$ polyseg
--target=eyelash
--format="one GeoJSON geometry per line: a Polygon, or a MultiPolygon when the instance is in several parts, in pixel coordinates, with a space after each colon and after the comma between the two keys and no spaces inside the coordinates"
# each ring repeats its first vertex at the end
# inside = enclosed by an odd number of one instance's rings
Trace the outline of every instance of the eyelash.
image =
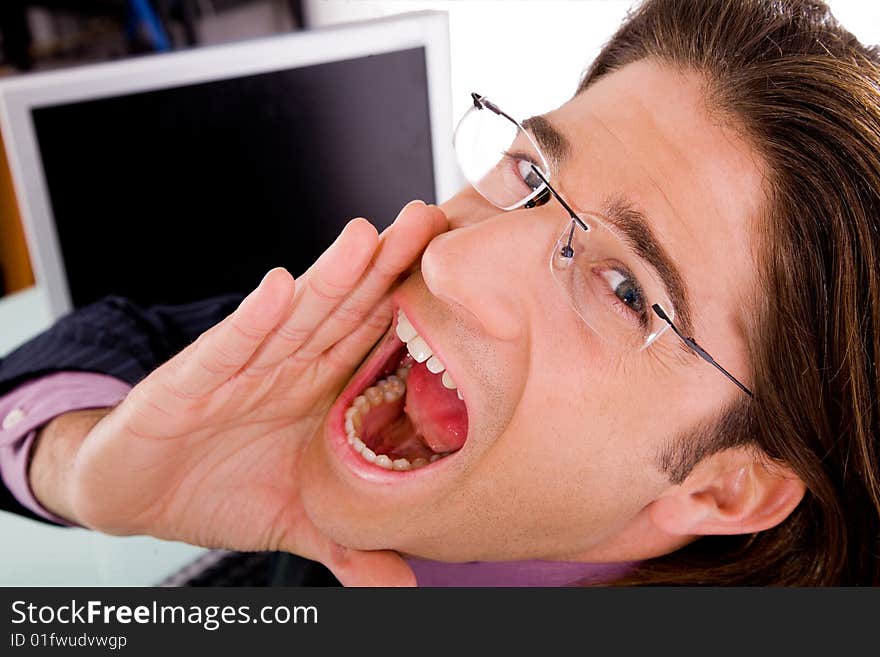
{"type": "Polygon", "coordinates": [[[650,324],[650,318],[647,310],[648,306],[646,296],[642,287],[636,278],[625,268],[620,266],[604,268],[599,271],[595,271],[595,275],[602,278],[602,283],[605,287],[610,301],[616,312],[627,315],[626,319],[631,320],[635,319],[643,330],[647,329],[650,324]],[[627,304],[620,299],[608,281],[604,279],[603,272],[609,269],[614,271],[624,278],[624,282],[631,285],[639,300],[635,305],[639,308],[627,304]]]}
{"type": "Polygon", "coordinates": [[[535,166],[541,166],[533,158],[522,152],[515,152],[505,151],[504,155],[507,162],[509,163],[513,173],[529,190],[533,191],[537,188],[532,188],[520,174],[517,163],[523,161],[527,162],[535,166]]]}

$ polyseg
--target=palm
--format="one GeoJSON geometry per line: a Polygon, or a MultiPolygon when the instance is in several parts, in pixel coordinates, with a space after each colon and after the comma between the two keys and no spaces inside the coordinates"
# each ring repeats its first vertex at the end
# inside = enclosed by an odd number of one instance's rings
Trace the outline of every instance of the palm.
{"type": "Polygon", "coordinates": [[[331,563],[338,546],[319,533],[300,505],[297,462],[304,446],[320,431],[327,410],[361,359],[391,321],[387,290],[446,222],[439,210],[417,205],[408,207],[379,241],[367,222],[352,222],[337,241],[295,285],[287,272],[275,269],[234,313],[134,388],[124,402],[95,426],[77,455],[74,497],[80,516],[90,527],[121,534],[143,533],[207,546],[246,550],[289,550],[331,563]]]}
{"type": "Polygon", "coordinates": [[[301,525],[306,519],[299,504],[297,484],[297,460],[304,444],[320,430],[326,410],[349,373],[318,360],[311,367],[288,361],[259,376],[244,372],[204,397],[178,397],[160,408],[152,391],[134,390],[123,418],[108,417],[95,436],[93,452],[83,451],[83,458],[91,456],[90,468],[103,473],[101,485],[117,491],[110,504],[102,501],[99,528],[111,531],[125,528],[202,545],[242,549],[282,549],[284,528],[301,525]]]}

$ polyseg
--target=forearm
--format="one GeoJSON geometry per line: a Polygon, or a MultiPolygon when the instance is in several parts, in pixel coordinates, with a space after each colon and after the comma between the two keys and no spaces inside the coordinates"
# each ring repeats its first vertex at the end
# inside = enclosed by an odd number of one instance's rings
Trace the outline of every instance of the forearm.
{"type": "Polygon", "coordinates": [[[130,386],[123,381],[99,374],[82,372],[61,372],[28,381],[0,398],[0,475],[6,487],[4,509],[32,514],[38,518],[62,524],[75,520],[64,513],[62,518],[44,506],[41,499],[35,496],[30,476],[35,454],[40,443],[49,446],[41,454],[33,474],[39,475],[42,496],[52,500],[49,504],[57,504],[55,496],[45,494],[50,485],[56,490],[63,490],[69,473],[54,474],[53,469],[72,462],[64,460],[78,453],[78,448],[87,432],[88,413],[80,417],[82,410],[112,408],[128,395],[130,386]]]}
{"type": "Polygon", "coordinates": [[[32,451],[28,474],[31,489],[38,502],[50,512],[74,524],[81,524],[75,511],[71,492],[73,472],[77,454],[87,435],[92,429],[111,409],[101,408],[69,412],[57,417],[49,422],[39,431],[32,451]]]}

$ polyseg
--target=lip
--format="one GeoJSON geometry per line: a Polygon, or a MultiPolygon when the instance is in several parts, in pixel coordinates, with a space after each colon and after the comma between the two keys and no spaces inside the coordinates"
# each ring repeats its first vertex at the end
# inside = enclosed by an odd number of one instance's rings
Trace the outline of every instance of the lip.
{"type": "MultiPolygon", "coordinates": [[[[443,355],[434,350],[434,346],[421,331],[418,321],[396,298],[392,300],[392,323],[388,331],[375,347],[367,359],[370,366],[357,373],[351,380],[331,408],[328,417],[326,436],[330,450],[347,469],[359,478],[369,482],[398,484],[419,478],[428,473],[432,474],[450,465],[465,448],[470,438],[470,426],[463,446],[455,452],[434,462],[413,470],[389,470],[368,462],[355,452],[352,446],[348,443],[344,428],[344,413],[354,400],[380,372],[384,364],[393,353],[401,348],[402,343],[396,334],[395,330],[398,311],[402,310],[418,333],[445,365],[447,362],[443,355]]],[[[467,407],[467,397],[462,390],[462,396],[467,407]]],[[[457,385],[458,380],[450,373],[457,385]]]]}

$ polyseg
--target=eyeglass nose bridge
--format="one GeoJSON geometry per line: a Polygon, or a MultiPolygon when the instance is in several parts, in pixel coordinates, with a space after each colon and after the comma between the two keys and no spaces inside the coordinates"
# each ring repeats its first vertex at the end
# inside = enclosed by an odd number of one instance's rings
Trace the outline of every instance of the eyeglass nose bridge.
{"type": "Polygon", "coordinates": [[[533,162],[530,166],[531,170],[538,176],[547,189],[552,194],[568,213],[572,221],[576,222],[585,232],[589,232],[591,230],[588,224],[586,224],[553,187],[549,182],[545,176],[533,162]]]}
{"type": "Polygon", "coordinates": [[[571,245],[574,237],[574,233],[576,226],[572,223],[569,229],[568,241],[562,248],[560,251],[560,256],[567,259],[571,259],[574,255],[574,251],[571,245]]]}

